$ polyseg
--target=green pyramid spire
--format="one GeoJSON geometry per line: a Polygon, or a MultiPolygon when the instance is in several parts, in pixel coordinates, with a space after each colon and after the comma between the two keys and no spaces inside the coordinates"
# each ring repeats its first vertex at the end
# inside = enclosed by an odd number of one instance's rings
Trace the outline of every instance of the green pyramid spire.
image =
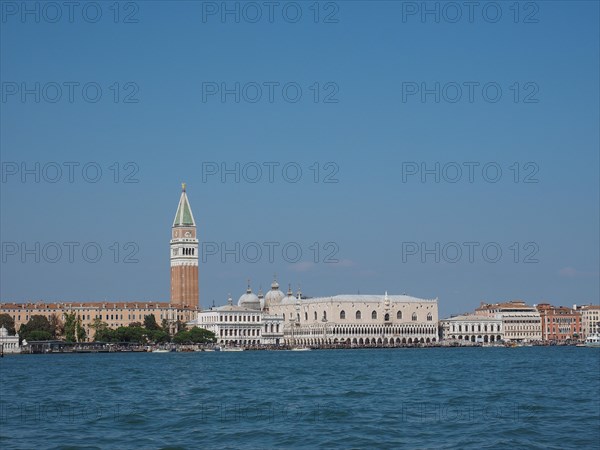
{"type": "Polygon", "coordinates": [[[196,226],[195,222],[188,199],[186,193],[186,187],[185,183],[182,183],[182,191],[179,203],[173,224],[173,226],[196,226]]]}

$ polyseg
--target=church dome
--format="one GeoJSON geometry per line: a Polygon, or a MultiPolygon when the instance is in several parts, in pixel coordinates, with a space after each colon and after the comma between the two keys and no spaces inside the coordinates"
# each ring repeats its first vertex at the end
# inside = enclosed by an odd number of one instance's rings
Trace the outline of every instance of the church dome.
{"type": "Polygon", "coordinates": [[[238,306],[241,306],[253,309],[260,309],[261,305],[260,300],[257,295],[253,293],[249,284],[246,292],[239,298],[238,302],[238,306]]]}
{"type": "Polygon", "coordinates": [[[291,289],[291,285],[288,290],[287,295],[282,299],[281,303],[284,304],[295,304],[297,299],[294,295],[291,289]]]}
{"type": "Polygon", "coordinates": [[[264,298],[264,306],[267,307],[275,305],[280,304],[285,295],[280,289],[279,291],[279,285],[275,279],[271,285],[271,289],[266,294],[264,298]]]}

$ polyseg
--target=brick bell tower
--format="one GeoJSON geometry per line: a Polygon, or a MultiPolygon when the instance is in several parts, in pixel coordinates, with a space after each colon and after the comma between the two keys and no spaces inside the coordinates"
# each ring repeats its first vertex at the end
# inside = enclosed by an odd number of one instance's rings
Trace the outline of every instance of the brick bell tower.
{"type": "Polygon", "coordinates": [[[199,304],[198,248],[198,242],[196,232],[196,225],[186,193],[186,186],[183,182],[181,195],[173,224],[170,245],[171,289],[170,301],[172,305],[184,308],[197,308],[199,304]]]}

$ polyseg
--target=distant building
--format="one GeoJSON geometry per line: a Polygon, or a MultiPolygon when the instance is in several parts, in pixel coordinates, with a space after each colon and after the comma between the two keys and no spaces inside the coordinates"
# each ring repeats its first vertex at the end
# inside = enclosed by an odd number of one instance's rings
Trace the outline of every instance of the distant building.
{"type": "Polygon", "coordinates": [[[461,342],[482,343],[489,343],[500,342],[504,340],[504,332],[501,318],[497,316],[490,316],[471,314],[455,316],[440,321],[440,326],[443,340],[453,340],[461,342]]]}
{"type": "Polygon", "coordinates": [[[290,288],[286,296],[279,301],[269,305],[269,313],[283,316],[285,339],[286,343],[293,345],[332,345],[341,344],[359,346],[393,346],[405,344],[424,344],[438,342],[438,308],[437,299],[426,300],[404,295],[355,295],[339,295],[328,297],[303,298],[300,291],[295,297],[290,288]]]}
{"type": "Polygon", "coordinates": [[[283,317],[264,313],[261,309],[257,296],[248,288],[247,292],[238,300],[238,305],[234,305],[230,296],[226,305],[213,308],[199,312],[196,320],[191,321],[188,325],[206,329],[214,333],[219,344],[227,346],[239,346],[246,347],[250,346],[279,345],[283,344],[283,317]],[[252,296],[256,298],[256,303],[248,301],[252,296]]]}
{"type": "Polygon", "coordinates": [[[10,336],[7,329],[3,325],[0,329],[0,353],[8,354],[13,353],[20,353],[21,349],[19,343],[19,335],[17,332],[14,336],[10,336]]]}
{"type": "Polygon", "coordinates": [[[536,308],[528,305],[521,301],[511,301],[507,302],[491,304],[483,303],[475,310],[475,315],[500,318],[502,322],[502,328],[504,331],[504,339],[510,341],[524,342],[535,341],[540,341],[542,338],[541,319],[540,314],[536,308]]]}
{"type": "Polygon", "coordinates": [[[403,295],[342,295],[327,297],[305,298],[299,291],[295,296],[290,288],[286,296],[279,288],[279,284],[274,280],[266,296],[253,294],[250,285],[234,306],[230,297],[227,305],[200,312],[197,320],[189,323],[215,332],[220,343],[238,345],[255,345],[324,346],[332,345],[365,346],[391,346],[435,343],[438,339],[438,310],[437,299],[427,300],[403,295]]]}
{"type": "Polygon", "coordinates": [[[160,326],[165,319],[171,327],[178,321],[184,323],[196,318],[197,309],[183,309],[175,307],[169,303],[151,302],[90,302],[82,303],[68,302],[48,303],[38,302],[36,303],[0,303],[0,313],[7,313],[12,317],[15,323],[15,329],[19,330],[22,325],[27,323],[33,315],[40,315],[46,317],[49,321],[56,320],[64,323],[66,315],[73,313],[80,319],[89,339],[93,339],[95,332],[93,325],[96,319],[107,324],[111,328],[126,326],[133,322],[143,323],[145,315],[153,315],[160,326]]]}
{"type": "Polygon", "coordinates": [[[548,341],[565,342],[580,339],[582,333],[581,316],[580,312],[575,309],[568,308],[563,306],[556,307],[546,303],[536,305],[537,310],[540,314],[542,333],[542,340],[548,341]]]}
{"type": "Polygon", "coordinates": [[[596,335],[600,335],[600,305],[582,305],[580,306],[574,305],[574,309],[578,311],[581,315],[581,323],[582,339],[585,339],[591,336],[596,335]]]}

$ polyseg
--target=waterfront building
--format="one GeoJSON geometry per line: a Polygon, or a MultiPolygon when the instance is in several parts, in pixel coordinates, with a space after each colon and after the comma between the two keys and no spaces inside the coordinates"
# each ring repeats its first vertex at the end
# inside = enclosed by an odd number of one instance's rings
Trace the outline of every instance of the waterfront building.
{"type": "Polygon", "coordinates": [[[188,326],[197,326],[208,330],[214,333],[219,344],[227,346],[259,346],[270,345],[275,346],[283,343],[283,317],[266,313],[261,307],[259,297],[253,293],[249,285],[247,291],[240,298],[235,306],[230,295],[226,305],[212,308],[199,312],[196,319],[189,322],[188,326]]]}
{"type": "Polygon", "coordinates": [[[540,314],[542,334],[542,340],[546,341],[565,342],[580,339],[582,333],[581,314],[578,310],[562,306],[556,307],[546,303],[542,303],[535,306],[540,314]]]}
{"type": "Polygon", "coordinates": [[[10,336],[7,329],[3,325],[0,329],[0,354],[20,353],[21,349],[19,343],[19,335],[17,332],[14,336],[10,336]]]}
{"type": "Polygon", "coordinates": [[[490,316],[471,314],[465,314],[451,317],[440,321],[440,327],[443,340],[448,341],[479,343],[489,343],[500,342],[504,340],[504,332],[501,318],[496,316],[490,316]]]}
{"type": "Polygon", "coordinates": [[[235,306],[229,298],[228,305],[199,312],[197,320],[189,323],[215,332],[218,342],[227,345],[261,345],[318,346],[340,345],[359,346],[391,346],[434,343],[438,341],[438,310],[437,299],[426,300],[404,295],[341,295],[311,298],[304,297],[299,290],[295,296],[290,287],[286,296],[280,289],[276,278],[265,296],[253,294],[250,285],[235,306]],[[260,327],[260,335],[253,330],[260,327]]]}
{"type": "Polygon", "coordinates": [[[339,295],[327,297],[304,298],[300,290],[295,297],[290,288],[286,296],[278,303],[270,306],[270,313],[283,316],[285,340],[288,345],[303,345],[310,346],[343,344],[357,346],[393,346],[405,344],[424,344],[438,342],[438,308],[437,299],[426,300],[406,295],[362,295],[339,295]]]}
{"type": "Polygon", "coordinates": [[[540,341],[542,337],[541,321],[540,314],[536,308],[528,305],[521,300],[512,301],[492,304],[482,303],[475,311],[476,315],[500,318],[502,321],[502,328],[504,331],[504,339],[510,341],[523,342],[536,341],[540,341]]]}
{"type": "Polygon", "coordinates": [[[582,339],[585,339],[591,336],[600,335],[600,305],[593,305],[581,305],[580,306],[574,305],[574,309],[578,311],[581,315],[581,319],[582,339]]]}
{"type": "Polygon", "coordinates": [[[19,330],[21,325],[25,324],[35,315],[45,316],[50,322],[57,322],[64,323],[67,314],[74,314],[80,320],[88,338],[92,340],[95,334],[94,324],[96,319],[107,324],[111,328],[126,326],[134,322],[143,323],[145,315],[153,315],[160,326],[165,319],[170,327],[174,327],[177,321],[184,323],[194,319],[197,313],[197,308],[178,308],[169,303],[151,302],[88,302],[84,303],[66,302],[48,303],[39,302],[35,303],[0,303],[0,313],[5,313],[11,316],[15,323],[15,329],[19,330]]]}

